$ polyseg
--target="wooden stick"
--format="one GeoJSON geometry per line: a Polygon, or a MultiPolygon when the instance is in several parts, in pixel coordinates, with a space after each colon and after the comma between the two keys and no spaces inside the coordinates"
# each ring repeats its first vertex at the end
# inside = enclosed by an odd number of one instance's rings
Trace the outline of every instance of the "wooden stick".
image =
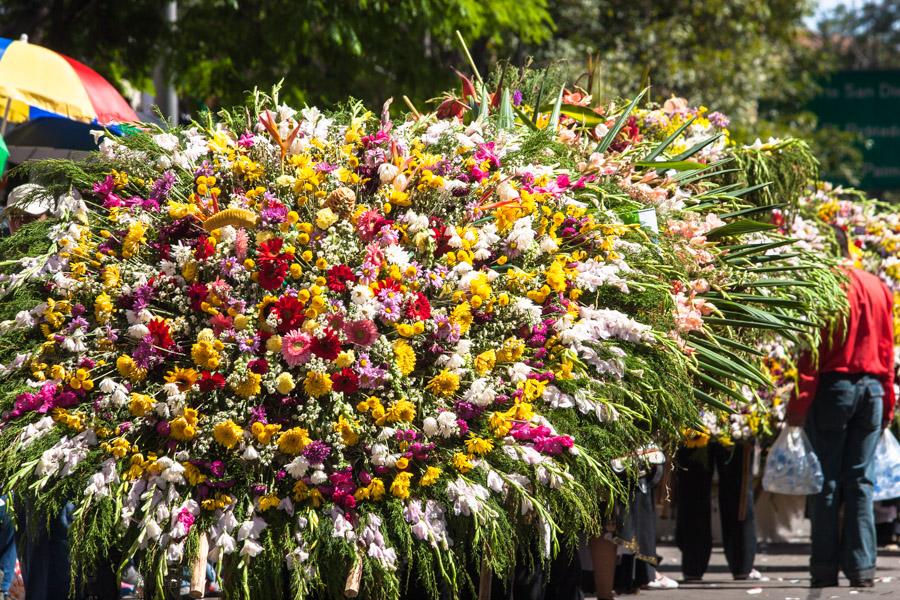
{"type": "Polygon", "coordinates": [[[348,574],[345,584],[344,596],[347,598],[356,598],[359,594],[361,586],[362,569],[363,565],[362,558],[362,554],[358,552],[357,555],[356,560],[351,570],[348,574]]]}
{"type": "Polygon", "coordinates": [[[479,583],[478,600],[491,600],[492,586],[492,573],[487,561],[482,560],[479,583]]]}
{"type": "Polygon", "coordinates": [[[9,115],[10,113],[12,100],[11,97],[8,97],[5,106],[4,113],[2,119],[2,124],[0,124],[0,135],[5,135],[7,127],[9,115]]]}
{"type": "Polygon", "coordinates": [[[198,554],[192,566],[189,594],[191,598],[202,598],[205,596],[206,586],[207,562],[209,550],[208,538],[205,533],[201,533],[199,539],[199,545],[198,554]]]}

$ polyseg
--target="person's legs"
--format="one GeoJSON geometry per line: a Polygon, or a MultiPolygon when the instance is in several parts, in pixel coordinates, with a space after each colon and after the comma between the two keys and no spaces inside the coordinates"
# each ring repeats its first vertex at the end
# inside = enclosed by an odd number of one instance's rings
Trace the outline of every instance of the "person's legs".
{"type": "Polygon", "coordinates": [[[812,404],[806,426],[806,430],[812,446],[820,462],[824,477],[823,489],[820,493],[809,497],[809,509],[811,524],[811,543],[810,572],[814,586],[837,585],[839,561],[839,507],[841,500],[841,489],[840,484],[847,425],[854,410],[856,395],[856,387],[848,377],[823,376],[815,399],[812,404]]]}
{"type": "Polygon", "coordinates": [[[757,544],[753,506],[753,493],[748,461],[752,460],[753,446],[745,443],[739,443],[730,448],[716,444],[711,448],[719,476],[719,502],[724,554],[732,574],[735,578],[746,578],[753,569],[757,544]]]}
{"type": "Polygon", "coordinates": [[[845,574],[851,581],[870,580],[874,578],[876,557],[876,536],[873,505],[873,483],[871,477],[872,460],[879,439],[883,408],[882,403],[883,391],[880,382],[870,377],[864,377],[857,382],[857,402],[856,409],[848,424],[841,480],[844,503],[843,537],[841,545],[841,566],[845,574]]]}
{"type": "Polygon", "coordinates": [[[678,451],[675,470],[677,495],[676,534],[676,542],[682,553],[682,571],[685,578],[698,579],[703,577],[708,566],[712,548],[711,513],[712,458],[708,447],[703,449],[692,449],[682,448],[678,451]]]}
{"type": "Polygon", "coordinates": [[[595,592],[597,600],[611,600],[614,596],[614,579],[618,547],[614,542],[604,537],[595,537],[590,540],[590,548],[595,586],[595,592]]]}
{"type": "Polygon", "coordinates": [[[558,554],[551,563],[550,571],[542,597],[546,600],[582,600],[584,596],[581,587],[581,562],[576,548],[568,545],[563,545],[558,554]]]}
{"type": "Polygon", "coordinates": [[[9,504],[9,497],[5,496],[0,499],[1,504],[0,509],[0,571],[2,571],[2,583],[0,583],[0,593],[5,596],[9,593],[12,584],[15,577],[16,556],[15,530],[11,514],[12,507],[9,504]]]}

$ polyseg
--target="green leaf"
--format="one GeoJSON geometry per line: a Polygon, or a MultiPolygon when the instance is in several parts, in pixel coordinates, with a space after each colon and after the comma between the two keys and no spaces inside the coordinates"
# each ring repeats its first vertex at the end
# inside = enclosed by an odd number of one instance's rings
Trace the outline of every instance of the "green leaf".
{"type": "Polygon", "coordinates": [[[748,234],[771,230],[777,228],[773,224],[744,219],[740,219],[709,231],[706,235],[706,240],[713,241],[726,237],[748,234]]]}
{"type": "Polygon", "coordinates": [[[560,90],[552,111],[548,125],[551,132],[555,132],[558,127],[561,112],[562,100],[565,89],[565,84],[563,84],[560,90]]]}
{"type": "Polygon", "coordinates": [[[695,154],[708,145],[716,141],[724,134],[719,133],[698,143],[692,147],[673,158],[674,161],[684,160],[695,154]]]}
{"type": "Polygon", "coordinates": [[[768,212],[777,209],[786,207],[788,204],[783,203],[779,204],[762,206],[756,206],[743,209],[727,213],[720,214],[720,218],[727,219],[741,216],[745,216],[759,212],[768,212]]]}
{"type": "Polygon", "coordinates": [[[502,90],[500,105],[500,112],[498,122],[498,127],[501,129],[511,129],[514,125],[515,120],[513,110],[510,91],[508,87],[506,87],[502,90]]]}
{"type": "MultiPolygon", "coordinates": [[[[749,186],[743,187],[731,192],[730,195],[735,197],[739,197],[752,192],[768,187],[772,182],[766,182],[760,184],[749,186]]],[[[771,209],[774,205],[766,205],[771,209]]],[[[785,204],[781,204],[782,207],[785,204]]]]}
{"type": "Polygon", "coordinates": [[[753,320],[728,318],[710,317],[706,317],[703,321],[711,325],[718,325],[736,328],[750,328],[774,330],[784,333],[789,329],[805,331],[794,327],[789,327],[784,324],[762,322],[753,320]]]}
{"type": "Polygon", "coordinates": [[[538,131],[537,125],[529,119],[527,115],[518,107],[514,107],[515,114],[530,130],[534,131],[538,131]]]}
{"type": "Polygon", "coordinates": [[[489,114],[490,104],[490,100],[488,92],[486,86],[483,84],[481,84],[481,99],[479,109],[478,120],[484,123],[487,119],[489,114]]]}
{"type": "Polygon", "coordinates": [[[682,132],[696,120],[696,116],[693,117],[680,126],[668,137],[651,151],[643,160],[645,162],[651,162],[661,154],[682,132]]]}
{"type": "Polygon", "coordinates": [[[694,387],[693,390],[695,397],[704,403],[721,410],[730,414],[734,414],[736,411],[731,407],[710,395],[694,387]]]}
{"type": "MultiPolygon", "coordinates": [[[[742,287],[754,288],[763,287],[814,287],[818,284],[814,282],[805,280],[787,279],[763,279],[748,283],[742,287]]],[[[767,267],[759,269],[754,269],[755,273],[764,269],[781,270],[787,270],[779,266],[780,267],[767,267]]]]}
{"type": "Polygon", "coordinates": [[[741,403],[746,403],[746,399],[738,392],[725,384],[701,372],[696,374],[699,379],[711,387],[724,394],[741,403]]]}
{"type": "Polygon", "coordinates": [[[632,101],[618,118],[613,126],[602,139],[594,151],[603,154],[610,146],[624,126],[628,117],[638,103],[647,92],[649,88],[644,88],[632,101]]]}
{"type": "Polygon", "coordinates": [[[580,124],[593,127],[606,121],[605,117],[596,113],[588,107],[568,104],[561,105],[561,114],[568,116],[580,122],[580,124]]]}
{"type": "Polygon", "coordinates": [[[545,67],[543,71],[543,76],[542,76],[534,105],[534,109],[531,122],[536,126],[538,116],[540,112],[539,107],[541,106],[541,102],[543,95],[549,67],[545,67]]]}
{"type": "Polygon", "coordinates": [[[635,163],[636,166],[654,168],[661,171],[669,170],[686,171],[691,171],[704,168],[707,166],[699,162],[683,160],[685,161],[642,161],[635,163]]]}

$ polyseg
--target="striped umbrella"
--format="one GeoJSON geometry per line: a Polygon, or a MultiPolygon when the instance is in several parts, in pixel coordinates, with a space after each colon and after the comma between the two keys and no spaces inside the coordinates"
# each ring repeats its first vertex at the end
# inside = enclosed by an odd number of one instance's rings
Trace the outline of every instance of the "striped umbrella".
{"type": "Polygon", "coordinates": [[[41,116],[61,116],[84,122],[94,122],[104,125],[115,122],[125,122],[139,120],[130,106],[114,87],[95,71],[76,60],[40,46],[29,44],[23,35],[23,40],[15,41],[0,37],[0,109],[3,115],[3,127],[6,122],[20,122],[41,116]]]}

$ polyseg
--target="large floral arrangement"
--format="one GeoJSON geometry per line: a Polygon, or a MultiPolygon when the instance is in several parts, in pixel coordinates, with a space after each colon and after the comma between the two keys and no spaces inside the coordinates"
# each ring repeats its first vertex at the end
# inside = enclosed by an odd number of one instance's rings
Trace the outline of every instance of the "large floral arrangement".
{"type": "Polygon", "coordinates": [[[77,505],[71,535],[76,572],[85,573],[112,550],[138,561],[150,594],[160,594],[167,569],[191,560],[205,535],[231,597],[275,597],[286,585],[297,598],[322,588],[337,596],[354,565],[359,565],[368,597],[396,597],[403,573],[413,573],[430,592],[464,590],[480,563],[504,573],[525,547],[550,556],[560,536],[599,531],[603,513],[625,490],[609,462],[649,443],[677,439],[685,428],[699,426],[697,398],[721,409],[744,397],[743,386],[766,384],[744,339],[756,330],[803,329],[816,324],[799,317],[806,292],[771,273],[780,256],[754,262],[769,251],[768,224],[747,221],[739,189],[713,184],[709,167],[721,149],[710,142],[692,144],[693,154],[667,147],[698,131],[641,112],[645,125],[620,108],[588,130],[583,107],[558,104],[550,116],[515,112],[507,90],[495,113],[482,107],[446,120],[416,113],[399,124],[352,104],[328,116],[311,107],[298,112],[257,94],[254,106],[191,127],[104,139],[99,155],[82,164],[54,161],[31,167],[57,201],[58,222],[30,225],[13,246],[28,257],[5,264],[6,312],[0,354],[8,381],[1,467],[4,482],[49,515],[70,500],[77,505]],[[661,224],[628,225],[636,211],[650,209],[661,224]]]}

